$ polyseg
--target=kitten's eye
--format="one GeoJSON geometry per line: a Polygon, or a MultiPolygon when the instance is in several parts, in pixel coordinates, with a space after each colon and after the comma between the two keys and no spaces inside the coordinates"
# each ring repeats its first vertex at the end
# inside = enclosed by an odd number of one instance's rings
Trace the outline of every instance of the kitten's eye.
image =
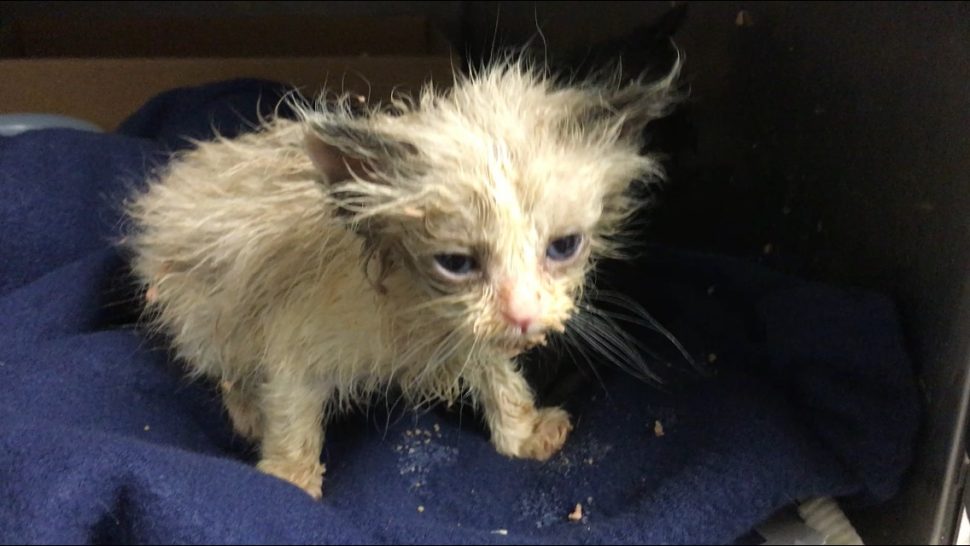
{"type": "Polygon", "coordinates": [[[567,261],[575,255],[579,248],[582,240],[582,236],[578,234],[574,234],[553,240],[546,249],[546,256],[553,261],[567,261]]]}
{"type": "Polygon", "coordinates": [[[435,262],[438,267],[446,276],[455,278],[462,277],[466,277],[478,271],[478,265],[477,261],[473,256],[462,254],[439,254],[434,256],[435,262]]]}

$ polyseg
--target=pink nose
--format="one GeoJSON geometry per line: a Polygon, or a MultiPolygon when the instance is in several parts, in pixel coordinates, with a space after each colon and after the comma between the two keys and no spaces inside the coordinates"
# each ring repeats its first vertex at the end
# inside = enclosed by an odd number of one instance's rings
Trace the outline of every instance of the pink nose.
{"type": "Polygon", "coordinates": [[[503,286],[500,292],[500,297],[502,301],[502,314],[504,319],[523,334],[529,333],[531,328],[536,325],[536,320],[540,311],[538,292],[532,291],[521,285],[510,284],[503,286]]]}
{"type": "Polygon", "coordinates": [[[504,318],[513,326],[519,329],[522,334],[526,334],[529,330],[533,322],[533,317],[520,317],[510,314],[507,311],[503,313],[504,318]]]}

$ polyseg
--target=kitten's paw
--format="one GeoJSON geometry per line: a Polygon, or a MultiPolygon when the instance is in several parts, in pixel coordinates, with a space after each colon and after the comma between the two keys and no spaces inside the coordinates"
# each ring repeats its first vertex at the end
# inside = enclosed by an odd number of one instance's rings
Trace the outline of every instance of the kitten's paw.
{"type": "Polygon", "coordinates": [[[547,460],[560,450],[573,428],[570,422],[570,414],[559,408],[543,408],[538,410],[533,432],[521,445],[518,453],[519,457],[543,461],[547,460]]]}
{"type": "Polygon", "coordinates": [[[321,463],[305,464],[299,464],[287,461],[263,460],[258,463],[257,468],[263,472],[286,481],[301,488],[315,500],[319,500],[322,496],[323,475],[326,469],[321,463]]]}

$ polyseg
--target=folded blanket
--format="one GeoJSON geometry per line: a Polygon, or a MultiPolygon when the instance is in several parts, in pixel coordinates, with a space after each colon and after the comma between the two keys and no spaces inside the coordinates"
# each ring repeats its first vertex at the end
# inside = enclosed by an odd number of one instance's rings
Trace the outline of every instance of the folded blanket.
{"type": "Polygon", "coordinates": [[[234,437],[212,385],[187,382],[160,342],[131,327],[139,309],[119,254],[110,245],[121,229],[118,203],[167,152],[186,146],[183,135],[205,138],[214,126],[226,134],[246,130],[258,110],[271,111],[284,90],[270,83],[249,80],[174,91],[151,102],[112,135],[48,129],[0,139],[0,499],[0,542],[61,543],[375,543],[730,543],[788,503],[817,496],[836,496],[857,504],[877,503],[893,496],[910,464],[919,415],[917,392],[894,305],[879,295],[820,285],[785,276],[752,262],[661,247],[651,248],[639,262],[618,268],[617,284],[643,304],[714,371],[707,377],[653,388],[605,365],[566,397],[577,427],[561,453],[546,463],[507,459],[496,453],[477,417],[467,410],[433,409],[416,415],[381,403],[364,412],[343,417],[329,428],[323,457],[328,469],[323,501],[316,503],[295,487],[255,471],[253,447],[234,437]],[[566,518],[581,503],[581,521],[566,518]]]}

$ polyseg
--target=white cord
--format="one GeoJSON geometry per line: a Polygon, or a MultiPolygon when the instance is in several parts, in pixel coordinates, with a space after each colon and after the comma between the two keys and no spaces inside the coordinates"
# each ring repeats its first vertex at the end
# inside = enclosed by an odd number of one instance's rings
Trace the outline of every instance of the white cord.
{"type": "Polygon", "coordinates": [[[823,536],[827,545],[860,545],[864,544],[853,526],[835,500],[827,497],[810,500],[798,506],[798,513],[808,526],[823,536]]]}

